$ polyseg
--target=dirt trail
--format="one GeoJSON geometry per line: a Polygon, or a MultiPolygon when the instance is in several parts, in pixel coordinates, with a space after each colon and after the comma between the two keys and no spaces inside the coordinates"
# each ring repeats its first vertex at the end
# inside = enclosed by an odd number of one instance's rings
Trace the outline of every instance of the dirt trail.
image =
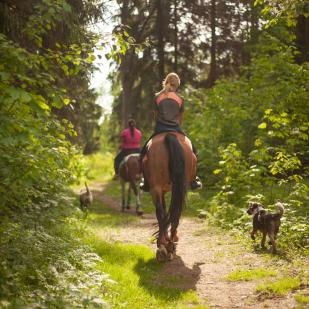
{"type": "MultiPolygon", "coordinates": [[[[297,304],[292,294],[286,297],[267,299],[260,299],[255,290],[260,281],[256,280],[250,281],[231,282],[227,281],[226,276],[236,269],[249,269],[262,267],[267,269],[268,266],[266,261],[256,253],[250,251],[235,240],[231,235],[225,234],[223,231],[207,226],[203,220],[192,218],[182,217],[179,227],[179,232],[180,240],[177,249],[177,255],[173,261],[166,263],[157,278],[158,284],[166,284],[175,287],[195,290],[200,298],[212,308],[297,308],[297,304]],[[173,282],[166,283],[164,279],[166,275],[173,276],[173,282]]],[[[132,224],[113,230],[110,236],[110,241],[119,241],[124,243],[139,244],[147,245],[155,251],[157,246],[151,242],[151,237],[155,227],[156,220],[154,215],[144,215],[132,224]]],[[[104,185],[98,183],[95,188],[95,198],[119,212],[119,203],[112,198],[103,194],[104,189],[104,185]]],[[[130,210],[129,213],[135,215],[134,210],[130,210]]]]}

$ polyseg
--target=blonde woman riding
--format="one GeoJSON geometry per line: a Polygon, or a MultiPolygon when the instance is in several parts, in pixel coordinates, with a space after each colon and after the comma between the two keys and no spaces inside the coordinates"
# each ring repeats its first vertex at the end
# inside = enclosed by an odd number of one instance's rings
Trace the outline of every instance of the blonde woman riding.
{"type": "MultiPolygon", "coordinates": [[[[182,130],[180,126],[182,124],[184,112],[184,104],[183,100],[176,92],[180,85],[180,80],[179,76],[175,73],[169,73],[166,77],[163,82],[163,89],[156,94],[155,102],[154,111],[156,122],[154,133],[148,140],[145,144],[141,152],[141,158],[142,160],[147,151],[147,147],[146,146],[149,140],[154,136],[160,133],[174,131],[185,134],[182,130]]],[[[199,189],[203,186],[200,180],[197,176],[196,178],[191,184],[191,189],[199,189]]],[[[146,179],[143,181],[145,182],[140,185],[141,189],[145,191],[149,191],[149,187],[146,179]]],[[[195,155],[197,155],[195,149],[194,150],[195,155]]]]}

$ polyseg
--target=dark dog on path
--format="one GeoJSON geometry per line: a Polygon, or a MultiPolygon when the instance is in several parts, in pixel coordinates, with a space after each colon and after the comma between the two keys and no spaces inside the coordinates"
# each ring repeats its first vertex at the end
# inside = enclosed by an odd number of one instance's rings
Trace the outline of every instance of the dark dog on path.
{"type": "Polygon", "coordinates": [[[253,203],[249,203],[249,207],[247,211],[248,214],[253,216],[253,229],[251,233],[251,238],[255,241],[255,236],[258,231],[262,232],[263,236],[262,237],[261,246],[264,250],[265,246],[266,235],[268,235],[270,242],[272,246],[272,253],[276,253],[276,238],[281,222],[280,220],[284,212],[284,207],[282,203],[278,202],[276,204],[278,212],[273,214],[264,209],[262,204],[255,202],[251,202],[253,203]]]}
{"type": "Polygon", "coordinates": [[[81,193],[80,196],[80,207],[82,211],[85,211],[89,209],[92,203],[93,199],[92,193],[91,192],[88,187],[86,182],[85,181],[86,192],[81,193]]]}

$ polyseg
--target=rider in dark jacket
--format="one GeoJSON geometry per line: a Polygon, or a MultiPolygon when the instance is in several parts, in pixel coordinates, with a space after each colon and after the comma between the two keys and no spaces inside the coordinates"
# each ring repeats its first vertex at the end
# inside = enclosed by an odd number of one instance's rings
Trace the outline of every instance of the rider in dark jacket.
{"type": "MultiPolygon", "coordinates": [[[[180,126],[182,122],[184,113],[184,104],[183,100],[176,92],[180,85],[180,81],[179,76],[175,73],[168,74],[163,82],[163,89],[156,95],[155,102],[154,110],[156,122],[154,134],[151,136],[145,144],[141,152],[141,158],[142,160],[147,151],[146,145],[151,138],[156,135],[163,132],[175,131],[184,134],[180,126]]],[[[202,183],[198,177],[191,183],[191,189],[198,189],[202,187],[202,183]]],[[[140,185],[141,189],[145,191],[149,191],[149,186],[146,179],[144,179],[144,183],[140,185]]],[[[196,150],[192,149],[196,156],[197,156],[196,150]]]]}

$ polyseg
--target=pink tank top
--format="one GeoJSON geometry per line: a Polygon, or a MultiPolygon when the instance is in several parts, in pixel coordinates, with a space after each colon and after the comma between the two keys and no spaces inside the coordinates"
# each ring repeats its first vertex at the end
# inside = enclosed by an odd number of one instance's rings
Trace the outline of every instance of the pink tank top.
{"type": "Polygon", "coordinates": [[[140,148],[141,137],[142,137],[141,133],[138,129],[134,128],[134,135],[132,138],[129,127],[128,129],[123,130],[121,134],[121,138],[122,142],[121,145],[122,149],[129,149],[140,148]]]}

